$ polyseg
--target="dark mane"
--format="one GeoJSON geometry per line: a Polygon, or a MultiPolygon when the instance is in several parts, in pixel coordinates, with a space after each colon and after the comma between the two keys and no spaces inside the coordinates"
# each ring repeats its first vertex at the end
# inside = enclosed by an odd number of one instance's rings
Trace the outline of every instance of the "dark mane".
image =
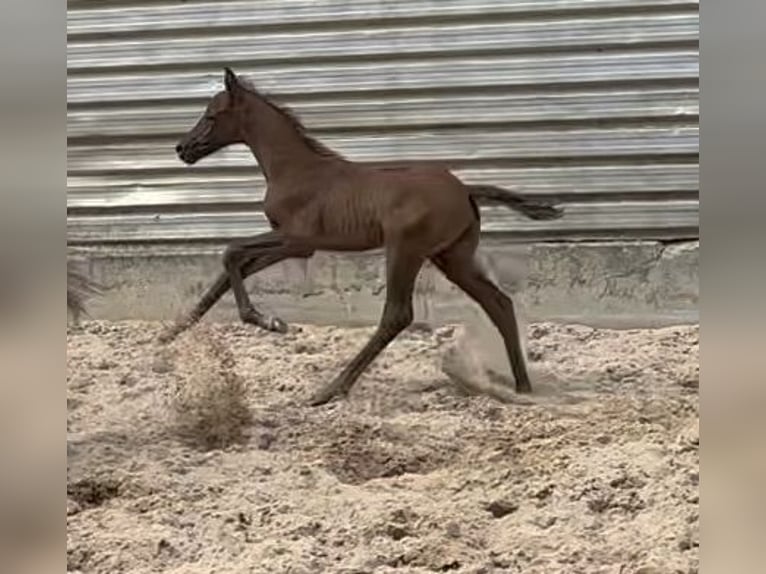
{"type": "Polygon", "coordinates": [[[240,77],[238,79],[242,87],[258,97],[276,111],[286,118],[302,139],[307,146],[313,151],[323,156],[344,159],[342,155],[328,147],[321,142],[309,135],[307,129],[300,120],[294,111],[285,105],[279,104],[272,100],[270,96],[257,89],[252,82],[244,78],[240,77]]]}

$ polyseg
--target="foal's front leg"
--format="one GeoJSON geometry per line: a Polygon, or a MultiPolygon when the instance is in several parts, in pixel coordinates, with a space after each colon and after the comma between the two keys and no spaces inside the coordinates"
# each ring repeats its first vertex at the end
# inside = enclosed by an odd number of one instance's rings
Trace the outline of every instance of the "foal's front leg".
{"type": "Polygon", "coordinates": [[[283,333],[287,332],[287,324],[278,317],[262,313],[253,305],[244,285],[244,268],[247,260],[258,259],[279,261],[302,253],[286,246],[278,231],[272,231],[246,239],[236,240],[227,247],[223,256],[223,261],[235,299],[240,319],[245,323],[252,324],[270,331],[283,333]]]}
{"type": "Polygon", "coordinates": [[[243,321],[257,324],[269,330],[281,332],[286,331],[286,323],[277,317],[272,317],[258,312],[250,302],[243,284],[244,278],[249,276],[286,259],[295,257],[300,258],[310,257],[314,251],[310,249],[284,245],[275,231],[243,240],[237,240],[228,247],[224,255],[225,269],[203,295],[193,310],[164,331],[158,338],[159,342],[165,344],[170,342],[199,321],[220,299],[232,286],[230,268],[234,268],[234,274],[239,277],[240,288],[238,306],[243,321]],[[253,320],[253,316],[260,317],[260,320],[253,320]],[[248,313],[243,313],[240,309],[247,309],[248,313]]]}
{"type": "MultiPolygon", "coordinates": [[[[228,271],[224,270],[206,291],[193,309],[163,332],[159,337],[159,342],[165,344],[172,341],[185,331],[200,321],[205,314],[221,299],[231,287],[228,271]]],[[[288,258],[291,254],[276,251],[268,254],[259,253],[242,266],[242,276],[245,278],[283,260],[288,258]]]]}

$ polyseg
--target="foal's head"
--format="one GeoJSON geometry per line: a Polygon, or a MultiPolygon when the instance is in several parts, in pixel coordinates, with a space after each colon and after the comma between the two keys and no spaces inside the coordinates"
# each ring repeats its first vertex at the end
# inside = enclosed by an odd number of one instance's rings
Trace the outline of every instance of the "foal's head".
{"type": "Polygon", "coordinates": [[[204,113],[193,128],[182,138],[176,146],[176,151],[180,159],[190,165],[211,154],[229,145],[243,142],[240,122],[238,113],[245,95],[245,89],[240,83],[235,73],[226,67],[224,77],[225,89],[213,96],[207,106],[204,113]]]}

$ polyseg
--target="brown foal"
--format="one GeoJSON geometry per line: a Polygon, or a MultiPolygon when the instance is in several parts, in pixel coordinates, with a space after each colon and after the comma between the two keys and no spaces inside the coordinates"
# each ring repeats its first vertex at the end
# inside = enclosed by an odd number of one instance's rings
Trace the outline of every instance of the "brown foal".
{"type": "Polygon", "coordinates": [[[308,135],[297,118],[226,68],[225,89],[213,96],[200,120],[175,148],[181,160],[190,165],[228,145],[242,143],[250,147],[268,183],[263,207],[272,231],[230,243],[223,256],[224,271],[204,295],[195,308],[160,337],[166,343],[194,324],[231,288],[242,321],[271,331],[286,332],[287,326],[280,318],[264,314],[252,304],[244,285],[244,278],[288,258],[309,258],[317,251],[363,251],[379,248],[385,249],[387,283],[385,303],[379,325],[371,339],[331,383],[318,390],[309,403],[315,406],[347,393],[361,374],[383,349],[413,321],[412,295],[417,276],[426,260],[431,260],[444,275],[481,306],[503,337],[518,392],[531,392],[512,300],[487,278],[473,258],[479,242],[480,222],[477,200],[499,201],[533,219],[556,219],[563,213],[556,207],[495,186],[465,185],[447,169],[430,166],[375,166],[347,160],[308,135]]]}

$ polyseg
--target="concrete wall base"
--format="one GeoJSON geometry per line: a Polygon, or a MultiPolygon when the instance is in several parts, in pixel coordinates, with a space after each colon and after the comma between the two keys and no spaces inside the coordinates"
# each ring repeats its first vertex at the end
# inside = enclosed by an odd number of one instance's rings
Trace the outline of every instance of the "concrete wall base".
{"type": "MultiPolygon", "coordinates": [[[[698,280],[699,241],[665,244],[654,241],[516,244],[491,238],[483,240],[479,257],[487,270],[506,292],[512,294],[526,320],[554,320],[615,327],[637,327],[698,322],[698,280]]],[[[87,258],[90,275],[108,288],[103,297],[91,302],[90,313],[93,318],[170,320],[192,307],[222,268],[219,248],[157,247],[96,249],[79,252],[87,258]]],[[[247,283],[254,302],[290,322],[348,325],[368,325],[376,323],[383,304],[385,283],[381,252],[347,254],[319,254],[307,262],[289,261],[251,277],[247,283]]],[[[436,325],[463,321],[473,304],[429,264],[419,278],[415,300],[416,319],[436,325]]],[[[208,315],[209,320],[238,320],[235,305],[229,292],[208,315]]]]}

